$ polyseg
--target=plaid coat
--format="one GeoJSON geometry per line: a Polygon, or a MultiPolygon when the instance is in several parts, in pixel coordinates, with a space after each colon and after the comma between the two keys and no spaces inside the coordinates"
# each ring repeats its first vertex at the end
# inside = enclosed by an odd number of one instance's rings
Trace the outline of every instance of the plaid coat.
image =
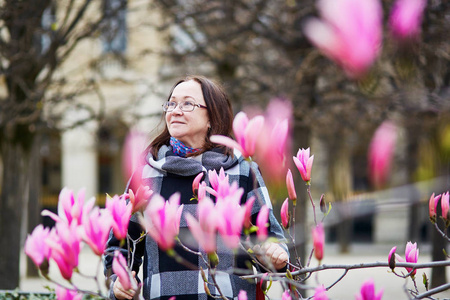
{"type": "MultiPolygon", "coordinates": [[[[179,239],[192,250],[201,251],[188,230],[185,216],[187,212],[197,217],[197,201],[192,199],[192,184],[195,176],[201,172],[205,173],[203,179],[209,183],[207,170],[214,170],[218,171],[223,167],[231,182],[236,180],[244,190],[241,203],[245,203],[250,196],[256,196],[252,212],[253,224],[262,205],[266,204],[270,209],[269,220],[269,234],[279,239],[284,240],[282,228],[274,216],[267,189],[256,164],[245,161],[239,152],[235,152],[235,156],[227,156],[215,149],[194,157],[185,158],[177,156],[172,152],[171,146],[163,146],[158,153],[158,158],[154,159],[150,153],[147,157],[145,165],[142,170],[142,179],[155,193],[159,193],[167,200],[175,191],[181,194],[180,204],[184,204],[180,225],[179,239]]],[[[213,299],[206,295],[203,281],[200,271],[189,269],[175,261],[158,248],[157,244],[147,235],[144,241],[138,244],[135,253],[133,269],[138,273],[139,267],[143,261],[143,299],[168,299],[174,295],[177,300],[190,299],[213,299]]],[[[248,269],[250,258],[242,249],[234,253],[225,246],[219,237],[218,248],[219,264],[216,279],[223,294],[230,299],[237,299],[240,290],[247,291],[248,299],[255,299],[256,284],[240,278],[237,269],[248,269]]],[[[208,278],[207,269],[201,258],[184,250],[181,246],[177,245],[174,250],[195,265],[203,267],[208,278]]],[[[136,216],[132,216],[129,227],[129,233],[135,240],[142,231],[136,216]]],[[[112,252],[119,248],[117,241],[111,233],[107,251],[112,252]]],[[[112,262],[112,256],[104,256],[105,273],[109,275],[112,262]]],[[[212,295],[219,295],[213,285],[207,285],[212,295]]],[[[114,273],[109,279],[115,280],[114,273]]],[[[111,298],[115,299],[111,288],[111,298]]],[[[121,249],[125,256],[127,250],[121,249]]]]}

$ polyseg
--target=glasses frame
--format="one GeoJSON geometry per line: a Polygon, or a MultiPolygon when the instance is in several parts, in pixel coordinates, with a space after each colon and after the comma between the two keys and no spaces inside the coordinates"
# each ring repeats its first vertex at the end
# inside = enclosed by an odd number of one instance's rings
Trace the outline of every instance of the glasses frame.
{"type": "Polygon", "coordinates": [[[194,101],[190,100],[184,100],[186,101],[178,102],[180,103],[173,101],[166,101],[166,102],[162,104],[163,110],[165,112],[172,112],[181,104],[187,102],[193,102],[194,104],[193,108],[192,110],[188,110],[186,111],[180,108],[181,111],[186,112],[191,112],[195,110],[195,107],[202,108],[207,108],[207,106],[196,103],[194,101]],[[166,103],[171,103],[169,102],[176,103],[172,110],[168,110],[168,106],[167,108],[165,107],[166,103]]]}

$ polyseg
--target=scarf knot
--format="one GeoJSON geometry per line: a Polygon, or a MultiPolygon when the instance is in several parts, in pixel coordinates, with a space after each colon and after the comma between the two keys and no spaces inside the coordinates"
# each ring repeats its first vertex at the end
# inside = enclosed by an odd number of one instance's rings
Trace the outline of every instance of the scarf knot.
{"type": "Polygon", "coordinates": [[[171,137],[170,140],[170,144],[172,147],[174,155],[175,154],[178,156],[182,157],[186,157],[187,154],[198,152],[200,149],[194,148],[187,146],[183,143],[177,139],[173,137],[171,137]]]}

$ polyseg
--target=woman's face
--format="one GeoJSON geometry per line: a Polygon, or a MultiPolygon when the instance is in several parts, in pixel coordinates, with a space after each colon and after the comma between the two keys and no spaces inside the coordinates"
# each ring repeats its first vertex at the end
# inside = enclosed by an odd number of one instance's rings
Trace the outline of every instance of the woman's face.
{"type": "Polygon", "coordinates": [[[196,107],[193,111],[187,112],[182,111],[179,106],[180,103],[186,101],[191,101],[206,106],[202,91],[201,86],[198,82],[191,80],[179,84],[175,87],[169,100],[177,103],[178,104],[174,110],[170,112],[166,112],[165,118],[168,129],[171,136],[178,139],[186,145],[195,148],[202,148],[208,131],[209,121],[208,112],[206,108],[196,107]]]}

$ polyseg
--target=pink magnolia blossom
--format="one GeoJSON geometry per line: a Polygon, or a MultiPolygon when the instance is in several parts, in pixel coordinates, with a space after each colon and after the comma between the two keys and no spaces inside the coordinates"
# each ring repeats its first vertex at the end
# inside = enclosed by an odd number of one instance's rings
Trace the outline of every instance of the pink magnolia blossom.
{"type": "Polygon", "coordinates": [[[267,134],[261,134],[257,142],[257,150],[254,156],[260,167],[263,174],[267,181],[275,183],[283,182],[286,162],[286,156],[288,152],[287,148],[289,131],[289,126],[288,119],[284,119],[273,123],[265,122],[264,131],[269,133],[267,134]]]}
{"type": "Polygon", "coordinates": [[[392,270],[393,269],[395,268],[395,253],[397,248],[395,245],[390,251],[388,256],[388,260],[389,266],[392,270]]]}
{"type": "MultiPolygon", "coordinates": [[[[403,262],[413,263],[417,263],[419,254],[419,250],[417,247],[417,243],[414,243],[414,244],[409,241],[406,246],[405,253],[405,259],[403,259],[400,255],[396,254],[395,255],[398,261],[403,262]]],[[[411,275],[413,278],[416,273],[416,270],[412,268],[408,267],[405,268],[408,272],[408,273],[412,271],[411,275]]]]}
{"type": "Polygon", "coordinates": [[[286,177],[286,184],[288,192],[289,198],[294,202],[294,206],[295,206],[297,198],[295,187],[291,170],[289,168],[286,177]]]}
{"type": "Polygon", "coordinates": [[[449,205],[449,193],[447,190],[447,192],[442,194],[441,201],[442,217],[446,222],[449,218],[448,219],[449,205]]]}
{"type": "Polygon", "coordinates": [[[127,262],[122,253],[118,250],[117,249],[114,253],[113,263],[112,264],[112,268],[113,272],[117,275],[118,279],[122,285],[125,290],[136,290],[137,286],[136,281],[132,277],[128,269],[127,262]]]}
{"type": "Polygon", "coordinates": [[[30,257],[38,268],[44,261],[49,259],[51,252],[51,248],[47,245],[45,241],[49,235],[50,231],[50,228],[44,228],[42,224],[41,224],[34,228],[33,232],[26,238],[24,249],[26,254],[30,257]]]}
{"type": "Polygon", "coordinates": [[[80,239],[77,231],[78,229],[75,222],[69,225],[64,222],[57,222],[55,226],[51,231],[50,234],[46,240],[47,245],[51,248],[51,257],[57,264],[63,278],[70,280],[73,273],[73,269],[77,267],[79,262],[79,256],[81,248],[81,239],[80,239]]]}
{"type": "Polygon", "coordinates": [[[150,190],[149,186],[145,186],[141,185],[137,190],[135,195],[131,188],[130,190],[129,188],[128,194],[130,202],[132,204],[133,210],[132,208],[132,213],[134,213],[145,207],[146,207],[150,198],[154,191],[150,190]]]}
{"type": "Polygon", "coordinates": [[[429,201],[429,216],[430,220],[434,223],[436,220],[437,208],[438,202],[441,197],[441,195],[439,195],[435,197],[435,194],[433,193],[430,198],[429,201]]]}
{"type": "MultiPolygon", "coordinates": [[[[264,119],[264,125],[262,131],[265,134],[260,134],[257,140],[254,158],[257,161],[263,175],[267,184],[272,185],[278,185],[282,183],[284,179],[286,163],[286,157],[290,157],[290,149],[291,139],[289,125],[292,121],[292,105],[291,101],[285,98],[280,97],[271,99],[263,113],[264,119]]],[[[252,111],[257,110],[253,108],[252,111]]]]}
{"type": "Polygon", "coordinates": [[[226,246],[232,249],[235,249],[239,246],[240,238],[245,219],[246,209],[245,207],[241,207],[240,203],[243,192],[243,188],[238,188],[231,193],[225,197],[221,197],[217,198],[216,203],[216,208],[220,215],[218,222],[218,228],[219,232],[223,239],[226,246]]]}
{"type": "Polygon", "coordinates": [[[326,289],[323,285],[319,285],[321,286],[316,287],[313,300],[327,300],[329,299],[327,295],[326,294],[326,289]]]}
{"type": "Polygon", "coordinates": [[[396,0],[392,9],[389,19],[389,24],[390,30],[393,36],[398,39],[403,40],[410,38],[416,37],[420,32],[420,28],[422,20],[423,13],[426,5],[426,0],[396,0]]]}
{"type": "Polygon", "coordinates": [[[198,205],[198,221],[189,213],[186,214],[186,220],[190,230],[192,234],[203,250],[207,253],[211,253],[215,252],[217,247],[216,242],[217,220],[220,218],[215,208],[214,204],[210,198],[204,198],[198,205]]]}
{"type": "Polygon", "coordinates": [[[314,155],[310,156],[310,148],[307,148],[306,150],[302,148],[298,151],[296,156],[293,157],[294,162],[298,169],[300,173],[303,180],[304,180],[308,185],[311,179],[311,173],[314,157],[314,155]]]}
{"type": "Polygon", "coordinates": [[[198,189],[198,193],[197,197],[199,203],[200,202],[206,197],[206,191],[210,189],[206,184],[204,181],[200,183],[198,189]]]}
{"type": "Polygon", "coordinates": [[[314,254],[316,258],[319,262],[323,259],[324,253],[324,249],[325,235],[323,225],[324,224],[320,223],[317,226],[312,229],[312,235],[314,251],[314,254]]]}
{"type": "Polygon", "coordinates": [[[322,19],[312,18],[306,21],[303,29],[307,38],[328,57],[340,65],[350,77],[359,77],[365,74],[372,65],[380,53],[382,42],[382,8],[379,0],[319,0],[317,7],[322,19]]]}
{"type": "Polygon", "coordinates": [[[254,196],[250,196],[252,197],[248,198],[244,206],[245,207],[244,222],[244,227],[248,229],[249,228],[251,227],[251,218],[253,205],[255,201],[255,197],[254,196]]]}
{"type": "Polygon", "coordinates": [[[238,295],[238,300],[246,300],[248,299],[247,294],[248,293],[244,290],[240,290],[239,294],[238,295]]]}
{"type": "Polygon", "coordinates": [[[285,290],[282,295],[282,300],[290,300],[292,299],[290,294],[289,290],[285,290]]]}
{"type": "Polygon", "coordinates": [[[106,248],[106,244],[108,239],[112,224],[112,219],[109,211],[99,209],[99,207],[95,207],[90,213],[89,215],[84,215],[82,227],[82,236],[84,241],[88,244],[95,254],[101,256],[104,252],[106,248]]]}
{"type": "Polygon", "coordinates": [[[392,121],[385,121],[377,129],[370,143],[368,155],[368,165],[369,177],[371,181],[376,187],[380,187],[384,185],[388,178],[391,166],[391,162],[393,157],[397,136],[397,127],[392,121]]]}
{"type": "Polygon", "coordinates": [[[383,294],[383,290],[381,290],[377,293],[375,292],[375,288],[374,283],[372,279],[369,279],[362,284],[360,291],[355,297],[356,300],[379,300],[381,299],[383,294]]]}
{"type": "Polygon", "coordinates": [[[286,229],[288,229],[290,224],[289,204],[289,199],[287,198],[286,198],[281,207],[280,214],[282,222],[282,226],[286,229]]]}
{"type": "Polygon", "coordinates": [[[194,179],[192,186],[193,195],[196,197],[198,196],[198,193],[200,182],[204,175],[202,171],[201,173],[198,174],[194,179]]]}
{"type": "Polygon", "coordinates": [[[250,157],[254,154],[257,140],[262,129],[264,124],[264,116],[257,116],[249,120],[247,116],[244,112],[239,112],[235,117],[233,123],[233,129],[236,141],[226,136],[214,135],[210,137],[211,142],[224,145],[228,147],[236,149],[246,158],[250,157]]]}
{"type": "MultiPolygon", "coordinates": [[[[130,178],[137,168],[141,165],[144,160],[144,149],[148,142],[148,135],[145,133],[136,129],[132,129],[126,136],[123,148],[122,157],[122,167],[124,174],[124,178],[130,178]]],[[[136,188],[142,184],[142,182],[137,182],[136,187],[133,185],[132,189],[136,188]]],[[[134,176],[135,178],[140,176],[134,176]]]]}
{"type": "Polygon", "coordinates": [[[113,232],[115,236],[118,240],[122,240],[126,238],[127,234],[129,221],[131,216],[133,207],[131,203],[127,203],[123,196],[116,195],[113,197],[107,197],[106,202],[106,209],[109,211],[113,221],[112,224],[113,232]]]}
{"type": "Polygon", "coordinates": [[[241,198],[244,190],[239,188],[238,182],[229,183],[229,177],[221,167],[218,175],[216,170],[212,170],[208,171],[208,176],[211,187],[205,187],[206,192],[207,192],[214,196],[218,199],[224,199],[229,197],[236,198],[241,198]]]}
{"type": "MultiPolygon", "coordinates": [[[[212,170],[208,171],[208,174],[209,182],[211,186],[212,190],[208,188],[207,189],[208,192],[213,195],[217,197],[226,197],[229,193],[230,195],[230,190],[231,186],[229,181],[229,177],[225,172],[223,168],[221,168],[218,175],[216,170],[212,170]]],[[[238,187],[236,184],[233,188],[233,189],[237,189],[238,187]]]]}
{"type": "Polygon", "coordinates": [[[260,210],[257,217],[256,221],[256,225],[258,228],[257,232],[257,236],[260,241],[264,241],[267,239],[268,235],[268,228],[269,207],[266,206],[268,205],[263,205],[260,210]]]}
{"type": "Polygon", "coordinates": [[[47,210],[43,210],[41,214],[43,216],[48,216],[57,222],[65,222],[70,225],[72,222],[76,222],[76,224],[81,225],[83,216],[83,214],[89,213],[95,203],[95,198],[91,198],[86,204],[85,201],[85,190],[81,189],[78,193],[78,197],[75,198],[73,191],[65,187],[61,191],[59,195],[58,204],[58,215],[54,214],[54,213],[47,210]]]}
{"type": "Polygon", "coordinates": [[[167,202],[162,196],[158,195],[153,196],[152,199],[144,212],[144,218],[141,217],[141,223],[146,229],[148,233],[163,251],[172,249],[175,244],[175,238],[179,233],[180,221],[183,208],[183,205],[179,206],[180,200],[180,193],[174,193],[167,202]]]}
{"type": "Polygon", "coordinates": [[[56,299],[59,300],[81,300],[83,295],[74,290],[67,289],[63,287],[58,285],[56,288],[56,299]]]}

